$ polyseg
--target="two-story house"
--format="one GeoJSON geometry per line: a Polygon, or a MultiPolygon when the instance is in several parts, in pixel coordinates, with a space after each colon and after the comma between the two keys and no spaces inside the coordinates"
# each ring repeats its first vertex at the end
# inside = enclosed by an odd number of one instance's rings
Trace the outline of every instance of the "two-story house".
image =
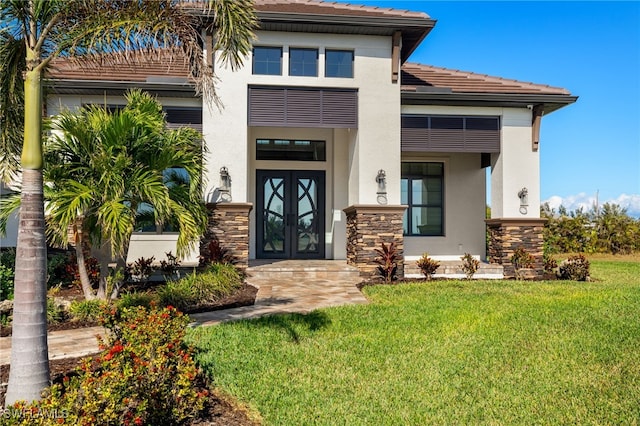
{"type": "MultiPolygon", "coordinates": [[[[543,116],[577,100],[565,89],[408,62],[417,45],[429,42],[427,36],[437,22],[425,13],[309,0],[256,0],[259,26],[252,53],[240,70],[232,71],[216,62],[216,52],[206,52],[220,80],[217,89],[223,109],[203,103],[187,79],[186,68],[161,62],[139,68],[113,65],[91,74],[61,63],[50,73],[47,113],[53,115],[62,109],[93,103],[123,104],[122,93],[134,86],[158,95],[171,123],[198,126],[208,149],[206,186],[203,194],[210,211],[210,230],[206,238],[215,238],[245,265],[252,259],[344,259],[367,275],[374,270],[375,247],[394,241],[407,263],[427,252],[436,259],[457,261],[464,252],[505,266],[505,276],[513,275],[509,259],[515,248],[523,246],[538,259],[537,268],[541,271],[543,220],[539,218],[540,184],[539,128],[543,116]],[[491,219],[485,219],[487,167],[491,169],[491,219]],[[486,229],[491,239],[487,248],[486,229]]],[[[134,234],[128,259],[154,255],[158,258],[175,247],[176,235],[156,230],[134,234]]]]}

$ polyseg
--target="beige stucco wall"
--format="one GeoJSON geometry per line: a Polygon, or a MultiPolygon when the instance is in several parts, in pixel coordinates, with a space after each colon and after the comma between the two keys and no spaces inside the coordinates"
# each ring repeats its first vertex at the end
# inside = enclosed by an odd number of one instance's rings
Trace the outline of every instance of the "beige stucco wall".
{"type": "MultiPolygon", "coordinates": [[[[342,259],[346,258],[346,236],[345,217],[342,209],[351,204],[364,203],[376,203],[376,174],[379,169],[384,169],[389,181],[400,181],[400,86],[391,82],[391,37],[269,32],[259,31],[255,45],[278,46],[283,47],[282,76],[251,75],[251,57],[247,57],[244,68],[233,72],[216,61],[215,68],[220,80],[218,92],[223,108],[204,108],[203,130],[210,152],[208,159],[209,168],[208,185],[205,197],[214,202],[220,184],[219,171],[221,167],[227,167],[232,179],[231,193],[233,202],[255,202],[255,169],[313,169],[326,171],[326,243],[325,252],[327,258],[342,259]],[[357,129],[335,129],[247,127],[248,85],[348,88],[358,90],[358,108],[359,116],[357,129]],[[328,144],[326,163],[281,161],[257,162],[255,158],[255,138],[312,139],[326,140],[328,144]],[[289,47],[304,48],[317,48],[319,52],[318,77],[288,76],[289,47]],[[354,78],[324,78],[324,51],[328,49],[354,50],[354,78]]],[[[255,259],[255,211],[252,211],[250,257],[255,259]]],[[[398,204],[400,200],[399,187],[390,186],[388,204],[398,204]]]]}
{"type": "MultiPolygon", "coordinates": [[[[501,152],[492,155],[491,179],[491,203],[492,217],[509,217],[514,218],[539,217],[540,191],[539,153],[531,149],[531,111],[526,108],[427,106],[404,105],[401,113],[420,114],[464,115],[487,115],[500,116],[502,124],[501,152]],[[520,214],[520,200],[516,194],[522,187],[527,187],[529,207],[526,214],[520,214]]],[[[440,159],[445,160],[445,237],[405,237],[405,252],[410,260],[425,252],[442,259],[456,259],[466,252],[482,258],[486,258],[485,235],[485,223],[486,185],[485,170],[480,168],[480,154],[412,155],[405,153],[402,161],[408,161],[420,158],[436,161],[440,159]]]]}

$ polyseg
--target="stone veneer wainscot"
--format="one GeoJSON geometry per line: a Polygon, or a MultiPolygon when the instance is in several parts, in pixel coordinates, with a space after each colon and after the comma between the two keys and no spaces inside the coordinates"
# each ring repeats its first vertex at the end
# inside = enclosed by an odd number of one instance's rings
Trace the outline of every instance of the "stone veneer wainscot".
{"type": "Polygon", "coordinates": [[[542,278],[544,273],[543,250],[543,230],[546,219],[542,218],[512,219],[504,218],[486,219],[489,235],[489,250],[488,254],[491,263],[496,263],[502,265],[504,269],[504,278],[515,278],[515,269],[511,261],[513,255],[515,250],[520,247],[524,248],[534,259],[534,269],[536,278],[542,278]]]}
{"type": "Polygon", "coordinates": [[[362,277],[372,277],[377,275],[377,265],[374,260],[377,256],[375,249],[381,247],[381,243],[389,244],[395,241],[398,258],[397,277],[404,278],[404,250],[403,227],[403,214],[408,206],[360,205],[353,205],[342,210],[346,213],[347,253],[347,263],[358,268],[362,277]]]}
{"type": "Polygon", "coordinates": [[[249,214],[253,206],[251,203],[207,203],[208,219],[207,231],[202,239],[200,249],[201,256],[206,256],[208,253],[208,245],[211,240],[217,240],[222,248],[227,250],[235,260],[235,266],[241,269],[245,269],[248,267],[249,253],[249,214]]]}

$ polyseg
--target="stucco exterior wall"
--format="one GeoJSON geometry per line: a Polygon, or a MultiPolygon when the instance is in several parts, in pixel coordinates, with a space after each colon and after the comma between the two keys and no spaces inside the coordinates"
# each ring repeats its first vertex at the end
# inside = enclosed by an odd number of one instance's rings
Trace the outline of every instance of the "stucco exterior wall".
{"type": "Polygon", "coordinates": [[[486,197],[485,170],[480,168],[480,154],[465,154],[461,153],[441,155],[421,155],[404,153],[401,161],[434,162],[444,162],[444,236],[432,236],[426,237],[404,236],[404,251],[408,260],[415,260],[427,251],[430,256],[445,260],[458,260],[465,252],[484,259],[486,254],[485,233],[485,203],[486,197]]]}
{"type": "MultiPolygon", "coordinates": [[[[376,175],[379,169],[384,169],[389,182],[400,181],[400,86],[391,82],[391,37],[271,32],[259,31],[254,45],[279,46],[283,49],[282,76],[252,75],[251,57],[247,58],[243,68],[233,72],[216,61],[215,65],[220,81],[218,92],[223,108],[204,108],[203,131],[210,152],[207,161],[209,167],[208,184],[205,197],[209,201],[216,201],[220,167],[227,167],[232,179],[231,193],[233,202],[255,202],[255,169],[307,169],[326,170],[326,219],[325,252],[327,258],[346,259],[346,218],[342,209],[354,203],[376,203],[376,175]],[[347,88],[358,90],[358,129],[335,129],[248,127],[248,85],[347,88]],[[327,140],[327,162],[255,161],[255,138],[312,139],[327,140]],[[354,50],[354,78],[324,78],[324,49],[354,50]],[[288,76],[289,51],[290,47],[301,48],[318,48],[318,77],[288,76]]],[[[398,204],[400,199],[399,185],[389,185],[388,202],[398,204]]],[[[251,258],[255,258],[255,212],[251,212],[251,258]]]]}
{"type": "MultiPolygon", "coordinates": [[[[484,115],[501,116],[502,129],[500,153],[492,154],[491,181],[491,207],[492,217],[539,218],[540,192],[539,153],[531,149],[531,110],[524,108],[474,107],[444,106],[402,105],[402,113],[409,114],[471,115],[484,115]],[[528,207],[526,215],[520,213],[520,200],[517,195],[524,186],[528,189],[528,207]]],[[[486,259],[485,228],[484,219],[485,215],[486,193],[485,170],[480,168],[480,154],[414,155],[403,153],[403,161],[410,161],[423,158],[427,161],[441,159],[445,160],[445,237],[405,237],[405,254],[411,259],[425,252],[442,259],[457,259],[466,252],[486,259]]]]}

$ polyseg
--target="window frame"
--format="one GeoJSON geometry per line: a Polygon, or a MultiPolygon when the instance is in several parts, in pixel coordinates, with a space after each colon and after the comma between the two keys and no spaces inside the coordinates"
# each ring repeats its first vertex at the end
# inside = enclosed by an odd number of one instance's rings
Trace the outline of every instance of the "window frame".
{"type": "MultiPolygon", "coordinates": [[[[330,78],[354,78],[354,68],[355,54],[353,50],[339,49],[325,49],[325,70],[324,68],[325,77],[330,78]],[[333,52],[338,53],[338,52],[343,53],[349,53],[351,56],[351,61],[350,74],[349,76],[337,75],[329,75],[328,71],[329,67],[329,53],[333,52]]],[[[340,68],[340,64],[336,64],[337,67],[340,68]]]]}
{"type": "MultiPolygon", "coordinates": [[[[307,48],[289,47],[289,76],[298,77],[318,77],[319,69],[319,48],[307,48]],[[315,67],[314,74],[294,74],[292,66],[294,62],[292,59],[294,52],[315,52],[315,61],[314,63],[315,67]]],[[[301,63],[302,70],[305,71],[307,63],[303,60],[301,63]]]]}
{"type": "MultiPolygon", "coordinates": [[[[280,46],[253,46],[252,51],[252,75],[282,75],[283,52],[283,48],[280,46]],[[278,50],[279,52],[279,62],[278,73],[264,72],[256,72],[256,51],[262,50],[266,51],[269,50],[273,51],[278,50]]],[[[260,61],[259,63],[265,62],[266,67],[268,72],[270,67],[271,62],[267,61],[260,61]]]]}
{"type": "Polygon", "coordinates": [[[403,217],[403,235],[413,237],[445,237],[445,231],[445,161],[401,161],[401,168],[405,164],[437,164],[441,165],[441,172],[439,175],[433,174],[418,174],[401,172],[401,192],[404,181],[407,181],[407,199],[406,205],[408,206],[403,217]],[[411,211],[415,207],[422,208],[440,208],[441,213],[440,224],[440,232],[432,234],[414,233],[412,231],[413,227],[411,211]],[[440,178],[440,191],[442,195],[439,204],[429,203],[428,199],[426,203],[414,203],[413,198],[412,183],[414,179],[436,178],[440,178]]]}

